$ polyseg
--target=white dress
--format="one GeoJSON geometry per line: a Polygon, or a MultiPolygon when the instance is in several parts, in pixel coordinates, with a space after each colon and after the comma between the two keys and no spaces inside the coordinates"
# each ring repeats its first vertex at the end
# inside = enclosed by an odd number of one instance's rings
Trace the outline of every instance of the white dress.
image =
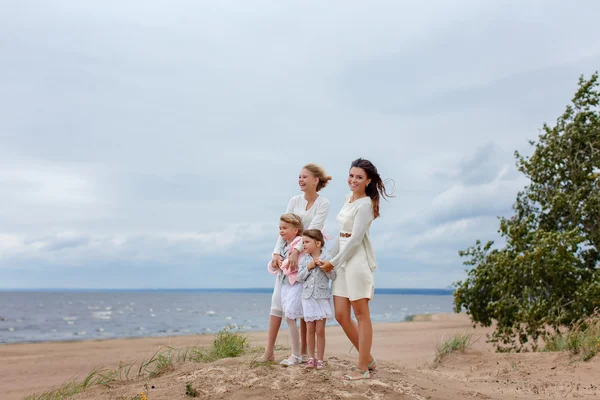
{"type": "Polygon", "coordinates": [[[304,317],[302,297],[302,284],[297,282],[291,285],[287,279],[281,284],[281,302],[283,313],[285,317],[293,320],[304,317]]]}
{"type": "Polygon", "coordinates": [[[350,238],[339,235],[332,251],[333,258],[331,262],[334,266],[337,276],[332,283],[332,295],[347,298],[351,301],[367,298],[372,300],[374,292],[374,281],[373,272],[376,267],[375,257],[369,240],[369,228],[374,218],[371,200],[368,196],[350,203],[351,196],[348,196],[344,205],[336,218],[340,228],[340,234],[351,234],[350,238]]]}
{"type": "Polygon", "coordinates": [[[317,299],[312,297],[307,299],[302,298],[302,305],[304,317],[304,321],[311,322],[321,320],[323,319],[332,320],[334,316],[330,298],[326,299],[317,299]]]}

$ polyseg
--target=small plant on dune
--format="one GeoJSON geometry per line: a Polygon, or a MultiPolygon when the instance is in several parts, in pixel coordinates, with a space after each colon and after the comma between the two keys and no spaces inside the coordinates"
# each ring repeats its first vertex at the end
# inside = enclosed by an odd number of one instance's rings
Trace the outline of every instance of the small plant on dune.
{"type": "Polygon", "coordinates": [[[212,348],[212,352],[218,359],[222,358],[237,357],[241,355],[248,350],[249,346],[247,339],[247,337],[237,332],[232,332],[227,328],[225,328],[219,332],[213,341],[212,348]]]}
{"type": "Polygon", "coordinates": [[[198,393],[196,389],[192,387],[192,384],[188,382],[187,384],[186,382],[186,390],[185,394],[190,397],[198,397],[198,393]]]}
{"type": "MultiPolygon", "coordinates": [[[[153,378],[170,371],[174,370],[176,364],[184,363],[189,361],[200,362],[212,362],[219,359],[240,356],[251,350],[247,337],[239,332],[233,332],[227,327],[218,332],[209,348],[194,346],[179,350],[170,347],[157,350],[150,359],[139,364],[137,371],[133,370],[135,363],[120,363],[117,369],[95,369],[81,382],[72,380],[55,389],[25,397],[24,400],[63,400],[79,393],[89,387],[99,385],[109,385],[113,383],[127,381],[144,377],[153,378]]],[[[141,400],[147,400],[146,395],[140,392],[134,399],[141,400]]]]}
{"type": "Polygon", "coordinates": [[[228,328],[223,328],[215,337],[212,344],[208,349],[200,348],[194,348],[190,350],[189,358],[194,361],[199,362],[211,362],[220,359],[240,356],[249,350],[250,348],[247,337],[237,332],[233,332],[228,328]]]}
{"type": "Polygon", "coordinates": [[[568,351],[572,354],[578,356],[581,361],[586,361],[590,359],[600,352],[600,310],[596,309],[592,315],[577,322],[566,332],[558,332],[546,338],[545,351],[568,351]]]}
{"type": "Polygon", "coordinates": [[[462,333],[456,333],[450,337],[446,339],[442,336],[442,338],[436,346],[436,351],[435,362],[439,362],[446,356],[451,353],[458,351],[462,353],[474,343],[473,334],[468,332],[464,332],[462,333]]]}

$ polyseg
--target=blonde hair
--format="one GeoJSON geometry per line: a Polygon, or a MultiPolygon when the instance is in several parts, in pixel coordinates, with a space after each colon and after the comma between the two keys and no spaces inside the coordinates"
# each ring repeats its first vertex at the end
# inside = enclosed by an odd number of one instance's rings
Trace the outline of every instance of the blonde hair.
{"type": "Polygon", "coordinates": [[[318,193],[322,189],[327,186],[328,182],[333,178],[327,175],[323,168],[318,165],[313,163],[309,163],[302,168],[307,170],[315,177],[319,179],[316,190],[318,193]]]}
{"type": "Polygon", "coordinates": [[[301,219],[302,218],[297,215],[293,213],[288,213],[281,215],[280,220],[281,221],[290,224],[295,228],[299,230],[297,235],[301,235],[303,231],[303,224],[301,219]]]}

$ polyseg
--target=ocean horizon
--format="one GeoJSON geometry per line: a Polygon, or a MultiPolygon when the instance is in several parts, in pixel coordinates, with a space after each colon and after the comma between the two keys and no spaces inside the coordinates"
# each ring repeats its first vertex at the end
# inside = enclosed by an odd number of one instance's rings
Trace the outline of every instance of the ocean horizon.
{"type": "MultiPolygon", "coordinates": [[[[211,288],[189,289],[89,289],[39,288],[35,289],[0,289],[0,343],[17,343],[84,340],[205,334],[215,333],[224,328],[230,328],[242,331],[262,331],[268,329],[268,325],[272,288],[211,288]]],[[[371,315],[373,323],[406,321],[410,315],[453,312],[453,290],[441,289],[377,288],[371,306],[371,315]]],[[[338,325],[333,319],[327,325],[338,325]]]]}
{"type": "MultiPolygon", "coordinates": [[[[226,293],[273,293],[273,287],[265,288],[0,288],[0,292],[200,292],[217,293],[221,292],[226,293]]],[[[375,294],[396,294],[419,295],[452,295],[455,289],[430,288],[375,288],[375,294]]]]}

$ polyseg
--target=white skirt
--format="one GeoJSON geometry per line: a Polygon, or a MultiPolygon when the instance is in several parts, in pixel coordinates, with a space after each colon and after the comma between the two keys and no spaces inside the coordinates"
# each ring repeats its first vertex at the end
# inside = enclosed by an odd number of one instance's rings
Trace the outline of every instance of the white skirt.
{"type": "MultiPolygon", "coordinates": [[[[355,253],[345,262],[340,265],[336,270],[336,278],[332,283],[332,295],[347,298],[351,301],[354,301],[365,298],[372,300],[374,292],[374,279],[373,272],[369,266],[368,259],[364,244],[365,243],[361,243],[355,253]]],[[[345,238],[340,238],[340,251],[344,249],[347,244],[349,239],[345,238]]]]}
{"type": "Polygon", "coordinates": [[[291,285],[287,282],[282,284],[281,291],[281,303],[284,314],[286,318],[292,319],[303,318],[302,295],[302,284],[296,283],[293,285],[291,285]]]}
{"type": "Polygon", "coordinates": [[[333,319],[334,315],[332,307],[330,298],[326,299],[318,299],[312,298],[306,299],[302,298],[302,304],[305,321],[310,322],[316,321],[324,319],[333,319]]]}

